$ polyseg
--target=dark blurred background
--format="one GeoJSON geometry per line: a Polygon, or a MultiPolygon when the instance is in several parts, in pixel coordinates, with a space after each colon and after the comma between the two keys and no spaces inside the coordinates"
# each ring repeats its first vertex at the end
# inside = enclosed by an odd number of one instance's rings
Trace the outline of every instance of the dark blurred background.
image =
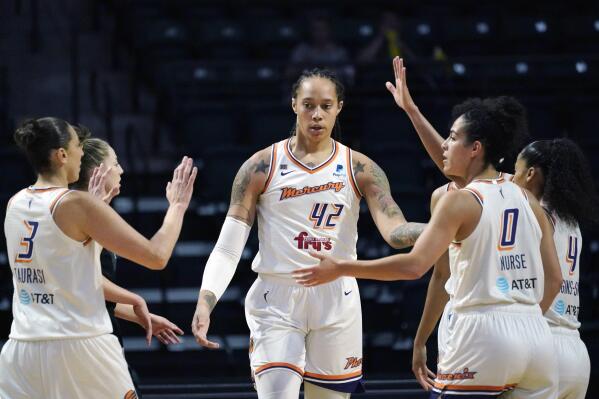
{"type": "MultiPolygon", "coordinates": [[[[188,0],[0,0],[0,170],[4,170],[0,185],[2,203],[35,178],[12,142],[12,133],[25,117],[55,116],[88,126],[96,136],[107,139],[114,147],[125,170],[120,197],[113,202],[116,211],[148,236],[159,227],[167,204],[162,194],[172,169],[183,154],[192,155],[200,169],[193,200],[175,254],[165,271],[153,272],[120,259],[117,282],[145,296],[152,312],[166,316],[186,331],[183,344],[166,347],[156,342],[146,348],[140,327],[123,323],[127,358],[144,383],[199,381],[227,377],[243,381],[248,374],[248,333],[243,310],[244,295],[255,277],[249,265],[257,249],[257,236],[253,231],[234,280],[213,314],[210,332],[222,345],[219,351],[206,351],[195,345],[190,327],[204,266],[225,218],[233,176],[248,155],[288,136],[295,119],[290,107],[291,85],[302,69],[319,65],[335,69],[346,84],[346,101],[340,120],[343,142],[373,158],[387,172],[395,198],[409,220],[427,221],[430,193],[445,180],[428,159],[407,117],[396,105],[383,84],[393,78],[391,57],[403,56],[408,67],[408,83],[417,105],[444,136],[447,132],[451,105],[471,96],[515,95],[528,107],[532,138],[568,137],[580,144],[587,153],[595,177],[599,176],[599,138],[596,119],[599,109],[599,3],[587,1],[522,1],[428,0],[416,1],[377,0],[364,1],[188,0]]],[[[387,283],[360,281],[364,323],[364,370],[368,379],[410,377],[412,340],[422,309],[429,276],[420,281],[387,283]]],[[[599,357],[599,229],[585,227],[581,279],[581,333],[594,363],[599,357]]],[[[364,205],[359,225],[358,257],[371,258],[393,253],[378,233],[364,205]]],[[[0,346],[7,338],[11,321],[12,278],[3,241],[0,250],[0,346]]],[[[596,397],[598,370],[593,366],[589,397],[596,397]]],[[[436,337],[429,344],[430,366],[436,362],[436,337]]]]}

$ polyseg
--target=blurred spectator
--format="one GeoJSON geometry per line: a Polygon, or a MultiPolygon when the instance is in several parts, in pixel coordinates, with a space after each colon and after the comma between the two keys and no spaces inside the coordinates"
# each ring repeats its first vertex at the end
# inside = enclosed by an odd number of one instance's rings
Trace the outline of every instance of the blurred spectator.
{"type": "Polygon", "coordinates": [[[344,83],[349,85],[353,84],[355,71],[347,51],[344,47],[336,43],[334,39],[329,21],[325,18],[321,16],[310,20],[309,25],[309,41],[304,41],[297,45],[292,51],[290,62],[286,71],[286,77],[291,80],[295,80],[302,70],[309,69],[316,67],[323,68],[325,67],[335,72],[344,83]]]}
{"type": "Polygon", "coordinates": [[[357,62],[363,64],[378,62],[382,62],[386,63],[396,57],[402,58],[408,61],[413,61],[417,58],[414,53],[401,38],[400,27],[400,21],[396,14],[390,11],[386,11],[381,14],[379,29],[378,33],[367,46],[360,51],[357,56],[357,62]]]}

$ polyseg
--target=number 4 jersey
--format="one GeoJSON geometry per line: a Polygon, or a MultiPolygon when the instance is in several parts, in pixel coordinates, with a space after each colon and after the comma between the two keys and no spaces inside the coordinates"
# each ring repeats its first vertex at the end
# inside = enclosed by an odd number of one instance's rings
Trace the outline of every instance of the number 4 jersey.
{"type": "Polygon", "coordinates": [[[258,232],[259,236],[259,251],[252,264],[252,269],[256,272],[285,276],[297,269],[312,266],[318,263],[317,259],[311,256],[310,252],[322,253],[342,259],[356,259],[357,225],[359,213],[359,204],[361,196],[352,170],[351,149],[333,140],[333,149],[329,157],[322,163],[316,166],[305,165],[295,157],[291,151],[289,139],[272,144],[270,168],[265,188],[257,203],[258,232]]]}
{"type": "Polygon", "coordinates": [[[465,239],[460,242],[454,242],[449,246],[451,276],[445,287],[452,298],[453,309],[458,310],[471,306],[516,303],[537,305],[543,297],[544,275],[540,252],[541,230],[524,190],[501,176],[497,179],[487,180],[475,180],[463,189],[470,192],[480,204],[482,208],[480,219],[474,231],[465,239]]]}
{"type": "Polygon", "coordinates": [[[99,260],[100,245],[91,241],[79,242],[67,237],[54,221],[53,213],[59,203],[71,191],[65,188],[35,189],[31,187],[18,192],[8,203],[4,226],[8,257],[13,276],[14,293],[13,298],[13,321],[10,334],[10,339],[25,340],[45,340],[71,338],[90,337],[112,332],[104,301],[102,278],[99,260]]]}

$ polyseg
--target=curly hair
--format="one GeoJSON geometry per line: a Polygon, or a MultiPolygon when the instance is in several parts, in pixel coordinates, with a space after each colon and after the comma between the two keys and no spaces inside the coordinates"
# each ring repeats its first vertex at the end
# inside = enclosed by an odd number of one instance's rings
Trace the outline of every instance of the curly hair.
{"type": "Polygon", "coordinates": [[[502,96],[501,97],[480,99],[476,98],[469,99],[455,106],[452,111],[453,122],[461,116],[465,119],[465,131],[469,142],[480,141],[485,149],[485,164],[491,164],[498,169],[504,165],[505,160],[513,157],[529,134],[526,110],[518,100],[512,97],[502,96]]]}
{"type": "Polygon", "coordinates": [[[581,223],[599,223],[599,200],[587,160],[579,146],[569,139],[560,138],[552,140],[543,140],[532,142],[521,151],[520,156],[525,162],[527,167],[536,167],[540,169],[544,178],[544,184],[542,192],[542,198],[547,208],[561,219],[570,224],[581,223]]]}

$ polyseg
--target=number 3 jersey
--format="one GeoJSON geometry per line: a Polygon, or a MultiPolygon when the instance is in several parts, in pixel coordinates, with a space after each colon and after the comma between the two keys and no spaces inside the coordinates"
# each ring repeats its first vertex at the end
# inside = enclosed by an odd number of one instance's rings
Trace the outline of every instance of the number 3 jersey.
{"type": "Polygon", "coordinates": [[[277,274],[285,277],[296,269],[317,265],[318,260],[310,255],[310,252],[325,254],[341,259],[356,259],[357,225],[359,214],[359,204],[361,196],[352,171],[351,149],[333,140],[333,150],[329,157],[319,165],[311,167],[302,163],[291,153],[290,138],[272,145],[270,168],[265,188],[257,203],[259,250],[252,264],[252,269],[258,273],[277,274]]]}
{"type": "Polygon", "coordinates": [[[99,261],[100,246],[94,242],[78,242],[67,236],[55,223],[53,213],[59,203],[71,191],[65,188],[34,189],[28,188],[19,192],[9,201],[4,225],[8,257],[13,276],[14,293],[13,298],[13,321],[9,338],[20,340],[45,340],[88,337],[109,333],[113,330],[104,304],[103,283],[99,261]]]}
{"type": "Polygon", "coordinates": [[[446,284],[446,289],[450,296],[455,311],[471,306],[518,303],[523,304],[538,304],[542,298],[544,285],[544,275],[540,251],[541,229],[533,211],[529,204],[527,195],[520,187],[501,176],[499,179],[485,180],[475,180],[463,189],[470,192],[480,204],[482,208],[480,219],[473,232],[465,239],[459,242],[454,241],[449,248],[451,277],[446,284]]]}

